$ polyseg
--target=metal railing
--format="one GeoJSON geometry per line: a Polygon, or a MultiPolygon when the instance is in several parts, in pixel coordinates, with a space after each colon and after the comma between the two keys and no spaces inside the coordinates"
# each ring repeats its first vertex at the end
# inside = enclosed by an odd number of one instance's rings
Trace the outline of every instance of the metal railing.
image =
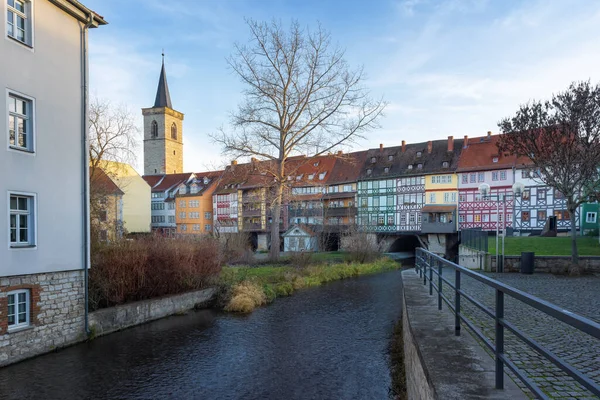
{"type": "Polygon", "coordinates": [[[538,353],[543,356],[595,395],[600,396],[600,385],[566,362],[513,324],[504,319],[504,299],[506,295],[538,310],[553,318],[595,338],[600,340],[600,324],[586,318],[573,313],[567,312],[553,304],[449,261],[420,247],[416,251],[416,260],[415,265],[416,271],[423,280],[425,286],[429,280],[429,294],[433,296],[433,289],[438,292],[438,310],[442,309],[443,300],[454,313],[455,319],[455,335],[460,336],[461,321],[495,354],[495,389],[504,389],[504,366],[508,367],[539,399],[548,399],[547,395],[520,369],[504,353],[505,328],[538,353]],[[461,312],[461,302],[464,298],[482,311],[488,316],[495,320],[495,337],[493,343],[470,321],[461,312]],[[495,289],[495,310],[490,309],[479,301],[464,292],[461,288],[461,278],[463,274],[495,289]],[[451,268],[455,273],[454,284],[443,276],[443,268],[451,268]],[[450,299],[442,292],[444,283],[454,290],[454,299],[450,299]]]}

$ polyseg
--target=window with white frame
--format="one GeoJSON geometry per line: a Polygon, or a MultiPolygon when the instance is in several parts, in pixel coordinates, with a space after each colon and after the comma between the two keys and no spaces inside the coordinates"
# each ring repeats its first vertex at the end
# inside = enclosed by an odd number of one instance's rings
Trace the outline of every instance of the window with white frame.
{"type": "Polygon", "coordinates": [[[430,193],[429,196],[429,202],[432,203],[436,203],[436,197],[435,193],[430,193]]]}
{"type": "Polygon", "coordinates": [[[595,212],[587,212],[586,215],[586,223],[596,223],[597,217],[597,213],[595,212]]]}
{"type": "Polygon", "coordinates": [[[181,212],[180,211],[179,216],[181,219],[185,219],[186,217],[186,212],[181,212]]]}
{"type": "Polygon", "coordinates": [[[7,0],[7,36],[27,45],[32,46],[32,37],[31,10],[31,1],[19,0],[7,0]]]}
{"type": "Polygon", "coordinates": [[[7,292],[7,298],[8,308],[7,312],[8,324],[8,330],[11,330],[29,326],[30,324],[30,291],[26,289],[7,292]]]}
{"type": "Polygon", "coordinates": [[[479,172],[478,175],[478,182],[484,182],[485,178],[485,173],[483,172],[479,172]]]}
{"type": "Polygon", "coordinates": [[[16,194],[10,194],[10,243],[11,247],[27,246],[31,246],[35,245],[34,238],[34,221],[33,214],[35,201],[33,196],[16,194]]]}
{"type": "Polygon", "coordinates": [[[499,175],[497,171],[493,171],[495,172],[492,172],[492,180],[494,181],[498,181],[498,179],[499,175]]]}
{"type": "Polygon", "coordinates": [[[200,231],[200,224],[194,224],[192,228],[193,231],[200,231]]]}
{"type": "Polygon", "coordinates": [[[448,192],[444,192],[444,203],[450,203],[450,193],[448,192]]]}
{"type": "Polygon", "coordinates": [[[211,231],[211,227],[212,228],[210,224],[205,224],[205,231],[211,231]]]}
{"type": "Polygon", "coordinates": [[[8,124],[9,146],[14,149],[31,152],[34,152],[33,141],[33,100],[24,97],[12,92],[8,92],[8,124]]]}
{"type": "Polygon", "coordinates": [[[467,184],[468,182],[468,174],[462,174],[461,176],[462,182],[463,184],[467,184]]]}
{"type": "Polygon", "coordinates": [[[186,206],[186,201],[184,200],[180,200],[179,203],[179,207],[181,208],[185,208],[186,206]]]}
{"type": "Polygon", "coordinates": [[[500,171],[500,180],[505,180],[507,179],[507,175],[506,171],[500,171]]]}
{"type": "Polygon", "coordinates": [[[205,219],[212,219],[212,213],[210,212],[205,212],[205,219]]]}
{"type": "Polygon", "coordinates": [[[169,223],[173,223],[177,222],[175,220],[175,216],[168,216],[168,221],[169,223]]]}

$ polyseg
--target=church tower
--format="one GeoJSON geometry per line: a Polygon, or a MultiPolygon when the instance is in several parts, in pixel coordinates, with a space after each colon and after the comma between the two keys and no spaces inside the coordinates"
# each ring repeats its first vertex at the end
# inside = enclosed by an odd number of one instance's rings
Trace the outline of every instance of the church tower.
{"type": "Polygon", "coordinates": [[[169,92],[165,70],[164,53],[155,101],[153,107],[142,109],[144,121],[144,175],[183,173],[183,146],[182,139],[184,114],[173,109],[169,92]]]}

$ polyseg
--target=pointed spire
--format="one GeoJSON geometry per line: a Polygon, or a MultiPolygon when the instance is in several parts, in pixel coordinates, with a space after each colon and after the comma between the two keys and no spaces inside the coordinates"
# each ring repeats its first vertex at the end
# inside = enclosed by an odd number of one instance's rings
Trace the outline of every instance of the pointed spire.
{"type": "Polygon", "coordinates": [[[165,107],[172,108],[172,105],[168,87],[165,69],[164,62],[164,50],[162,53],[162,64],[160,76],[156,95],[155,102],[153,107],[165,107]]]}

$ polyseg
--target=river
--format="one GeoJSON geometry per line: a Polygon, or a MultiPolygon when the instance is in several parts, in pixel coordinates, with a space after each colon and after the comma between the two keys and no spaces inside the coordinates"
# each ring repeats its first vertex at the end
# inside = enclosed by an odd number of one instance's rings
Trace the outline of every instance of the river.
{"type": "Polygon", "coordinates": [[[113,334],[0,369],[0,399],[287,399],[387,399],[390,380],[387,350],[394,323],[400,317],[402,287],[400,270],[382,274],[335,282],[316,288],[302,290],[287,298],[282,298],[245,316],[226,314],[211,310],[194,311],[182,316],[175,316],[113,334]]]}

